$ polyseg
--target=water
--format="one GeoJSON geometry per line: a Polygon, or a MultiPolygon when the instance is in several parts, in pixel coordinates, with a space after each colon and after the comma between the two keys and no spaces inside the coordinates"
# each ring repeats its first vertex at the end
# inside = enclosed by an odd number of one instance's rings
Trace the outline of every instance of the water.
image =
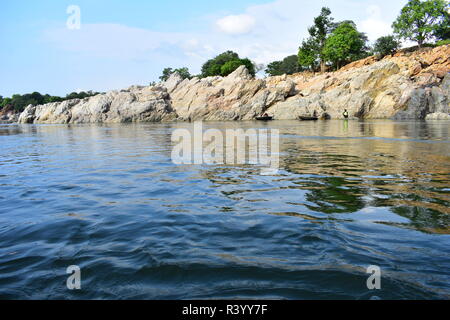
{"type": "Polygon", "coordinates": [[[188,128],[191,124],[51,125],[0,125],[0,299],[196,299],[227,298],[286,299],[450,299],[450,165],[449,122],[336,121],[318,122],[277,121],[277,122],[208,123],[204,128],[279,128],[281,135],[279,174],[264,175],[256,165],[174,165],[171,161],[171,134],[175,128],[188,128]],[[66,268],[71,265],[81,266],[82,290],[72,292],[66,288],[66,268]],[[382,271],[381,290],[368,291],[366,270],[369,265],[378,265],[382,271]]]}

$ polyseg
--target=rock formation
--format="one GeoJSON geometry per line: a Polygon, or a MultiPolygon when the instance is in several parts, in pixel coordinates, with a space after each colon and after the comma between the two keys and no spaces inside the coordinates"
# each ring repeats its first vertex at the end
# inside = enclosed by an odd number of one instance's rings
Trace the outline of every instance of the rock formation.
{"type": "Polygon", "coordinates": [[[415,52],[402,51],[379,61],[375,56],[348,65],[338,71],[321,74],[304,73],[288,76],[269,77],[264,79],[253,79],[243,65],[227,77],[210,77],[202,79],[197,78],[183,80],[178,74],[173,74],[166,82],[150,87],[132,87],[126,90],[110,92],[93,97],[37,106],[28,106],[18,119],[22,123],[74,123],[168,121],[177,120],[250,120],[265,112],[277,119],[294,119],[302,115],[310,115],[315,112],[323,119],[341,119],[343,111],[347,109],[352,117],[370,119],[450,119],[450,45],[433,48],[425,48],[415,52]]]}

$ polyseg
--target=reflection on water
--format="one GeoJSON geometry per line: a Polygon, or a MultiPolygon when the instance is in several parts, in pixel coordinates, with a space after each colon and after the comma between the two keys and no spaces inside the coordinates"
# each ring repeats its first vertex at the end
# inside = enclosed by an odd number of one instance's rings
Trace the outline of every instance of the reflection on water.
{"type": "Polygon", "coordinates": [[[171,163],[171,132],[178,128],[190,128],[191,124],[83,125],[2,125],[0,129],[0,298],[210,298],[367,299],[373,296],[389,299],[450,298],[449,246],[450,242],[450,165],[449,122],[336,121],[316,122],[276,121],[274,122],[204,123],[204,129],[275,128],[280,130],[280,171],[275,175],[261,175],[257,165],[193,165],[177,166],[171,163]],[[82,291],[73,293],[65,288],[65,268],[74,263],[82,268],[82,291]],[[382,267],[382,290],[375,292],[367,290],[365,270],[370,264],[382,267]]]}

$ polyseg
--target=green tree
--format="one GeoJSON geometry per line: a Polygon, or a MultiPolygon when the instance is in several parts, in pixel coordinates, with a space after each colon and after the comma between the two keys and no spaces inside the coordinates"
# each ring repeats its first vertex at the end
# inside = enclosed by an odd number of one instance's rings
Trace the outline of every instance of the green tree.
{"type": "Polygon", "coordinates": [[[172,73],[173,73],[173,69],[171,68],[165,68],[164,70],[163,68],[162,76],[161,76],[158,78],[162,81],[167,81],[172,73]]]}
{"type": "Polygon", "coordinates": [[[344,22],[339,24],[329,37],[328,36],[324,50],[324,57],[328,60],[332,62],[334,66],[338,69],[345,64],[359,59],[367,54],[367,47],[366,45],[367,37],[358,31],[353,23],[348,22],[344,22]]]}
{"type": "Polygon", "coordinates": [[[448,32],[448,11],[449,2],[445,0],[428,0],[424,1],[416,0],[409,0],[407,4],[403,7],[399,16],[393,24],[392,26],[395,32],[400,38],[417,42],[420,49],[425,42],[439,35],[439,33],[444,33],[448,32]],[[446,22],[447,20],[447,29],[445,26],[446,22]]]}
{"type": "Polygon", "coordinates": [[[374,45],[374,53],[381,57],[381,58],[394,53],[400,46],[400,44],[398,40],[396,40],[394,36],[390,35],[389,36],[379,37],[381,38],[377,39],[374,45]]]}
{"type": "Polygon", "coordinates": [[[182,67],[184,68],[175,69],[174,73],[175,72],[178,73],[181,77],[183,79],[191,79],[192,77],[192,75],[190,73],[188,68],[186,67],[182,67]]]}
{"type": "Polygon", "coordinates": [[[223,65],[221,67],[221,74],[222,76],[226,76],[230,74],[242,65],[242,61],[238,59],[236,60],[232,60],[227,62],[223,65]]]}
{"type": "Polygon", "coordinates": [[[229,61],[222,66],[221,69],[221,74],[222,76],[226,76],[230,74],[236,70],[238,68],[243,65],[244,65],[252,76],[255,76],[256,73],[255,69],[255,65],[247,58],[243,59],[238,59],[229,61]]]}
{"type": "Polygon", "coordinates": [[[170,68],[166,68],[163,70],[163,74],[158,78],[162,81],[167,81],[170,77],[172,74],[177,73],[181,76],[182,79],[191,79],[192,77],[192,75],[190,73],[188,68],[184,67],[182,68],[174,69],[170,68]]]}
{"type": "Polygon", "coordinates": [[[450,15],[449,11],[444,11],[443,16],[444,14],[443,20],[439,24],[436,29],[434,33],[434,37],[438,40],[436,41],[441,41],[450,40],[450,15]]]}
{"type": "Polygon", "coordinates": [[[255,65],[247,58],[241,59],[238,54],[232,51],[227,51],[212,59],[208,60],[202,67],[201,77],[218,76],[220,75],[225,76],[231,73],[237,69],[240,65],[245,65],[251,75],[253,76],[256,74],[255,65]]]}
{"type": "Polygon", "coordinates": [[[11,102],[12,102],[11,98],[3,98],[3,99],[1,103],[1,107],[3,110],[3,108],[11,106],[11,102]]]}
{"type": "Polygon", "coordinates": [[[299,49],[298,58],[298,62],[301,68],[310,69],[311,71],[315,71],[317,69],[318,65],[317,51],[315,47],[310,39],[303,41],[302,45],[299,49]]]}
{"type": "Polygon", "coordinates": [[[322,72],[324,72],[326,68],[326,61],[324,53],[324,49],[326,44],[326,40],[334,25],[333,20],[334,20],[331,16],[331,11],[329,8],[323,7],[319,16],[314,19],[314,25],[307,29],[310,35],[308,39],[303,41],[302,45],[299,49],[298,57],[298,61],[301,66],[304,66],[315,70],[318,63],[322,72]]]}
{"type": "Polygon", "coordinates": [[[270,63],[266,66],[265,73],[271,76],[276,76],[283,75],[282,61],[274,61],[270,63]]]}
{"type": "Polygon", "coordinates": [[[272,76],[276,76],[286,74],[290,75],[301,71],[300,64],[299,66],[298,56],[294,55],[292,55],[285,58],[281,61],[275,61],[269,64],[268,65],[265,71],[268,74],[272,76]]]}

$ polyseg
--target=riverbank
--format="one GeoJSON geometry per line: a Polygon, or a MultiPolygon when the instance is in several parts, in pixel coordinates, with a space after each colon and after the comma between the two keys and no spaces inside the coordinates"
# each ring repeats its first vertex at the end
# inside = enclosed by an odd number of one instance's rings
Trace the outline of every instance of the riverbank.
{"type": "Polygon", "coordinates": [[[323,119],[341,119],[343,111],[347,109],[351,117],[362,119],[450,119],[450,45],[433,48],[424,48],[414,52],[402,51],[381,60],[371,57],[349,64],[338,71],[320,74],[304,73],[258,79],[252,78],[243,65],[227,77],[196,78],[183,80],[178,74],[173,74],[167,81],[154,86],[143,87],[135,86],[119,91],[113,91],[83,99],[77,99],[38,106],[28,106],[18,119],[19,123],[101,123],[190,121],[194,120],[221,121],[251,120],[266,112],[277,120],[293,120],[300,116],[316,114],[323,119]]]}

